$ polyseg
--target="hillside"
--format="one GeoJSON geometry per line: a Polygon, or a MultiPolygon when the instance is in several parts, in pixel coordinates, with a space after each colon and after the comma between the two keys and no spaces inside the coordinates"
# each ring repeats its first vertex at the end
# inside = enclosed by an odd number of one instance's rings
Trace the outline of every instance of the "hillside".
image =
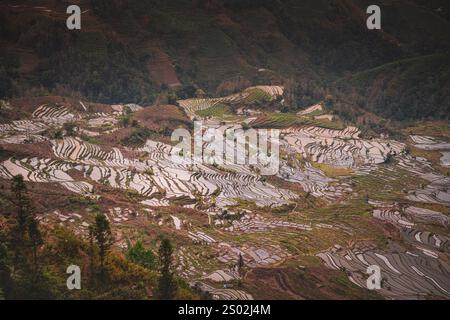
{"type": "Polygon", "coordinates": [[[236,300],[283,299],[290,300],[343,299],[450,300],[450,7],[446,0],[379,0],[382,11],[382,30],[367,30],[365,22],[368,0],[129,0],[25,1],[5,0],[0,5],[0,299],[49,299],[236,300]],[[81,30],[69,31],[66,27],[66,6],[75,3],[83,10],[81,30]]]}
{"type": "Polygon", "coordinates": [[[356,73],[336,81],[336,92],[356,104],[360,103],[362,108],[386,118],[393,118],[397,120],[402,120],[410,118],[417,119],[449,119],[450,115],[450,64],[450,54],[435,54],[396,61],[375,68],[356,73]]]}
{"type": "MultiPolygon", "coordinates": [[[[213,98],[192,98],[176,100],[175,105],[140,106],[136,104],[102,104],[60,96],[20,98],[2,101],[0,131],[0,216],[2,245],[0,249],[0,285],[7,298],[86,299],[158,299],[161,270],[155,256],[163,238],[173,245],[172,270],[178,288],[170,298],[177,299],[213,298],[221,299],[448,299],[450,290],[448,273],[450,209],[448,149],[450,132],[448,122],[420,123],[396,133],[396,138],[348,125],[328,107],[331,103],[321,102],[294,114],[283,107],[283,86],[252,86],[234,94],[213,98]],[[214,144],[208,139],[209,131],[224,130],[247,130],[251,128],[280,130],[278,167],[270,176],[264,174],[267,164],[260,162],[251,165],[228,160],[211,163],[205,152],[214,144]],[[178,149],[169,137],[174,129],[183,128],[192,131],[194,119],[204,121],[203,162],[191,162],[188,156],[181,162],[172,156],[178,149]],[[64,267],[69,261],[82,267],[90,282],[79,291],[64,291],[64,267]],[[100,216],[105,218],[112,239],[103,263],[92,234],[100,216]],[[28,212],[43,233],[34,243],[32,233],[22,241],[16,236],[22,212],[28,212]],[[383,267],[383,281],[380,291],[366,290],[366,261],[383,267]],[[17,179],[24,179],[27,203],[22,205],[17,189],[17,179]],[[27,248],[21,256],[22,262],[13,259],[17,248],[27,248]]],[[[246,149],[232,147],[237,157],[244,156],[246,149]]],[[[234,142],[234,138],[226,142],[227,148],[234,142]]]]}
{"type": "MultiPolygon", "coordinates": [[[[335,91],[342,89],[333,82],[343,76],[351,78],[352,90],[372,97],[362,107],[385,116],[416,118],[441,117],[448,109],[444,94],[435,95],[433,90],[444,91],[448,84],[445,74],[448,58],[450,27],[448,19],[448,3],[441,1],[426,2],[417,0],[383,1],[381,5],[383,16],[383,29],[379,31],[368,31],[363,23],[368,2],[348,0],[336,2],[324,1],[236,1],[230,0],[186,1],[180,0],[168,1],[78,1],[84,13],[82,31],[68,32],[65,26],[65,2],[48,0],[37,3],[33,1],[6,1],[1,4],[0,34],[2,46],[0,52],[0,96],[6,97],[45,93],[81,96],[94,101],[107,103],[132,102],[147,104],[158,102],[174,90],[181,99],[194,97],[196,88],[200,88],[211,96],[230,94],[249,86],[261,84],[284,84],[290,94],[289,103],[293,109],[303,108],[319,100],[323,100],[328,93],[338,96],[335,91]],[[359,82],[360,74],[368,76],[373,68],[391,68],[396,61],[414,61],[414,68],[408,68],[408,73],[398,76],[392,70],[384,81],[409,90],[399,90],[394,98],[380,92],[380,79],[359,82]],[[411,103],[410,92],[420,92],[420,105],[415,112],[401,112],[411,103]],[[410,79],[421,79],[428,83],[428,90],[418,89],[422,82],[410,79]],[[429,54],[441,56],[437,63],[430,63],[429,54]],[[431,105],[433,112],[421,113],[431,105]]],[[[354,108],[359,100],[346,98],[354,108]]]]}

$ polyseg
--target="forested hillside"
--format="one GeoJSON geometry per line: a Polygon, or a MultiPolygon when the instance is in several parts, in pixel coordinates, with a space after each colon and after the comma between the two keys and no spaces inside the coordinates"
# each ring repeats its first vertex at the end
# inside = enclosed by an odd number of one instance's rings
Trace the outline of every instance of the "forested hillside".
{"type": "Polygon", "coordinates": [[[329,95],[355,109],[362,108],[385,117],[402,118],[440,118],[448,116],[448,63],[450,40],[449,6],[447,1],[400,0],[379,2],[382,12],[382,31],[369,31],[366,27],[366,9],[371,1],[287,0],[268,1],[234,0],[214,0],[132,1],[114,0],[78,1],[82,11],[82,30],[69,32],[65,26],[67,1],[5,1],[0,4],[0,96],[4,97],[49,94],[81,96],[91,100],[107,103],[132,102],[151,104],[159,99],[192,97],[199,88],[211,96],[233,93],[255,84],[282,84],[287,88],[289,108],[297,110],[329,95]]]}

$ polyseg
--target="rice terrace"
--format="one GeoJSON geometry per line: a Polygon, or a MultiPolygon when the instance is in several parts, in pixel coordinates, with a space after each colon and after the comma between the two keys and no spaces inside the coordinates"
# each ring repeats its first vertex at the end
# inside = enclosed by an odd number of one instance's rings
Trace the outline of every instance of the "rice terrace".
{"type": "Polygon", "coordinates": [[[383,1],[381,30],[366,29],[366,6],[357,1],[157,1],[80,1],[69,3],[81,7],[81,27],[70,31],[66,26],[68,1],[2,1],[0,10],[0,299],[310,300],[406,300],[450,300],[450,58],[450,8],[445,1],[428,2],[416,0],[383,1]],[[67,269],[71,265],[82,275],[70,289],[67,269]],[[421,18],[419,31],[411,36],[409,15],[421,18]],[[275,163],[275,170],[267,171],[268,162],[251,161],[252,154],[275,163]],[[181,141],[178,132],[186,132],[193,140],[181,141]],[[394,18],[403,6],[408,8],[402,19],[394,18]],[[359,57],[349,57],[350,52],[359,52],[359,57]]]}

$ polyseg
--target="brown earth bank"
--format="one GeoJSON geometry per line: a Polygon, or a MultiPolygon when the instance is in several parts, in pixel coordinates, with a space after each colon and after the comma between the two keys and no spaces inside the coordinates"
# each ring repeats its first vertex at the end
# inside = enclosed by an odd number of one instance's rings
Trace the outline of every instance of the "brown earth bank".
{"type": "Polygon", "coordinates": [[[181,85],[176,73],[173,62],[171,60],[169,55],[160,48],[154,47],[149,50],[150,52],[150,56],[147,64],[149,71],[151,77],[153,81],[160,85],[164,84],[172,87],[181,85]]]}
{"type": "Polygon", "coordinates": [[[22,144],[10,144],[12,143],[4,144],[0,144],[0,159],[5,160],[13,156],[17,158],[30,157],[53,158],[55,157],[52,150],[52,144],[48,141],[38,143],[22,144]]]}
{"type": "Polygon", "coordinates": [[[150,106],[140,110],[133,114],[133,119],[136,119],[140,125],[156,131],[160,130],[164,130],[166,128],[172,130],[183,127],[187,128],[191,126],[191,122],[182,110],[178,107],[174,105],[157,105],[155,106],[150,106]]]}
{"type": "Polygon", "coordinates": [[[12,108],[11,109],[1,111],[10,114],[10,119],[23,119],[26,115],[30,116],[39,106],[44,104],[53,105],[62,105],[72,111],[79,112],[85,112],[84,108],[81,106],[80,101],[88,108],[88,112],[98,112],[111,113],[112,111],[111,106],[101,103],[89,102],[83,99],[65,96],[45,95],[43,96],[31,96],[18,98],[14,98],[9,101],[12,108]]]}
{"type": "Polygon", "coordinates": [[[246,276],[244,281],[246,289],[253,294],[255,299],[313,299],[331,299],[336,300],[359,299],[382,299],[381,297],[367,290],[356,287],[352,285],[343,272],[330,270],[323,266],[317,265],[305,265],[305,266],[274,268],[260,268],[252,269],[246,276]]]}
{"type": "MultiPolygon", "coordinates": [[[[27,182],[28,194],[33,205],[33,208],[36,213],[41,213],[64,208],[70,196],[78,196],[56,183],[43,183],[27,182]]],[[[2,195],[1,199],[9,204],[9,208],[4,206],[0,207],[0,213],[7,214],[15,212],[16,208],[12,205],[15,201],[13,193],[10,190],[11,180],[0,179],[0,188],[2,195]]]]}

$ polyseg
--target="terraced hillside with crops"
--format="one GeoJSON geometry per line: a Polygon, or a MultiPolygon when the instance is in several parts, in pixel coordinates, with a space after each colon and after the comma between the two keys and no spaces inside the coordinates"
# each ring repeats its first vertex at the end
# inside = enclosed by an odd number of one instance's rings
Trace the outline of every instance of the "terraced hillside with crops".
{"type": "Polygon", "coordinates": [[[154,300],[239,299],[439,299],[450,300],[450,2],[446,0],[344,1],[316,0],[145,0],[8,0],[0,1],[0,299],[150,299],[154,300]],[[80,266],[81,289],[69,290],[67,266],[80,266]]]}
{"type": "Polygon", "coordinates": [[[178,100],[176,106],[104,105],[60,97],[44,97],[1,101],[2,114],[10,115],[0,123],[0,162],[1,202],[7,205],[11,178],[22,175],[37,206],[37,217],[42,226],[62,226],[86,240],[96,212],[104,213],[111,224],[114,237],[114,250],[124,255],[130,245],[139,241],[156,253],[155,238],[164,233],[174,244],[177,274],[191,286],[215,299],[306,298],[330,298],[405,299],[450,298],[450,183],[447,157],[449,148],[448,131],[430,135],[419,125],[404,130],[393,139],[386,134],[369,135],[354,124],[342,121],[320,102],[297,113],[281,113],[284,101],[282,86],[255,86],[224,97],[178,100]],[[275,175],[261,175],[261,164],[174,162],[175,143],[168,139],[166,123],[178,123],[192,131],[191,122],[201,120],[206,134],[210,128],[246,130],[253,128],[279,129],[279,169],[275,175]],[[380,266],[382,276],[381,289],[369,290],[366,285],[367,269],[370,265],[380,266]],[[223,107],[222,112],[201,113],[219,105],[223,107]],[[20,118],[14,115],[15,108],[21,108],[20,118]]]}

